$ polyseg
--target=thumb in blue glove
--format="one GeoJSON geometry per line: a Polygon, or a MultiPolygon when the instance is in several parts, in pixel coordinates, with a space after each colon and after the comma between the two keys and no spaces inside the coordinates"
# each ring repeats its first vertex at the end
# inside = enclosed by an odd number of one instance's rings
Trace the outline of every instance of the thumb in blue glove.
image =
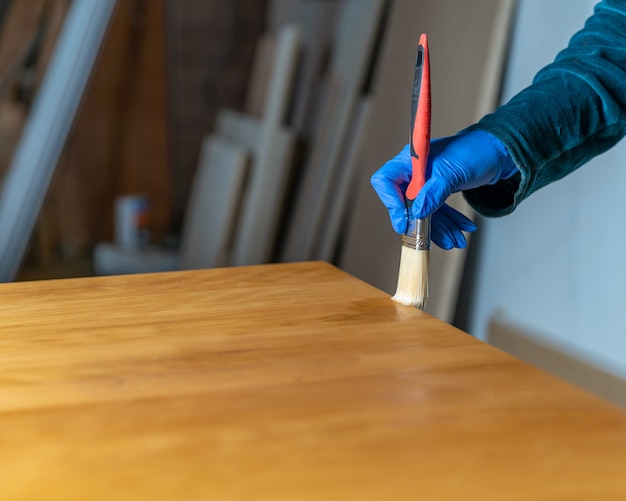
{"type": "MultiPolygon", "coordinates": [[[[483,131],[475,130],[431,141],[427,177],[428,181],[423,187],[412,205],[413,217],[422,218],[432,215],[431,240],[442,249],[465,248],[467,243],[462,231],[475,231],[476,227],[470,219],[444,203],[452,193],[493,183],[512,176],[517,170],[506,148],[498,139],[483,131]]],[[[399,154],[384,165],[372,176],[371,183],[383,203],[388,210],[393,229],[398,233],[404,234],[408,223],[408,211],[404,197],[411,175],[411,166],[409,146],[407,144],[399,154]]]]}

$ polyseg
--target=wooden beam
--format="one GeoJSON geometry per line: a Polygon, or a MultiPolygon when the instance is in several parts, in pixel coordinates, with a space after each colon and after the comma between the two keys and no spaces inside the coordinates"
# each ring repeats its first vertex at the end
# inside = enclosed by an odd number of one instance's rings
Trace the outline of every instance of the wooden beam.
{"type": "Polygon", "coordinates": [[[213,135],[206,137],[203,143],[198,167],[187,207],[182,236],[180,261],[182,269],[193,269],[218,267],[227,265],[240,207],[243,201],[244,183],[248,174],[250,155],[246,149],[220,137],[213,135]]]}

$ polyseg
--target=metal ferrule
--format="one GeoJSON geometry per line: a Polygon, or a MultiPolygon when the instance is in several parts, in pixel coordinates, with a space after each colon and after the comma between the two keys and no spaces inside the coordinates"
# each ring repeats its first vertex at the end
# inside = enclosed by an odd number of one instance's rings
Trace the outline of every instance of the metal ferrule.
{"type": "Polygon", "coordinates": [[[410,219],[408,225],[406,233],[402,236],[402,245],[419,250],[429,250],[430,246],[431,226],[431,217],[430,216],[420,219],[410,219]]]}

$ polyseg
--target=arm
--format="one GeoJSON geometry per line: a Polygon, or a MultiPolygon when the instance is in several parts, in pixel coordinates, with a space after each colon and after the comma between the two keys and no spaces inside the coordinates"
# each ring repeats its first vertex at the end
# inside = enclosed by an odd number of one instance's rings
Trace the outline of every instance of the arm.
{"type": "Polygon", "coordinates": [[[466,130],[484,130],[499,139],[507,148],[520,172],[509,179],[464,191],[464,195],[473,208],[483,215],[498,216],[510,213],[529,195],[540,188],[567,175],[594,157],[615,145],[626,133],[626,3],[622,0],[604,0],[596,6],[594,15],[588,19],[583,29],[573,36],[567,48],[558,54],[555,61],[538,72],[532,84],[494,112],[466,130]]]}

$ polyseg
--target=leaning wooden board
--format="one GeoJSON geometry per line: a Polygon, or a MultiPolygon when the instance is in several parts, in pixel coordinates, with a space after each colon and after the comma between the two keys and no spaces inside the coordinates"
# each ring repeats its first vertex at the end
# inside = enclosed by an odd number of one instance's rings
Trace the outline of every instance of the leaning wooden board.
{"type": "Polygon", "coordinates": [[[393,303],[386,294],[329,265],[311,262],[140,275],[2,284],[0,355],[0,498],[4,499],[188,499],[405,499],[482,501],[626,499],[626,412],[483,343],[418,310],[393,303]]]}
{"type": "Polygon", "coordinates": [[[181,269],[209,268],[228,265],[238,216],[243,201],[242,196],[249,170],[250,154],[248,150],[241,146],[215,135],[209,135],[204,138],[201,149],[199,163],[195,176],[186,211],[181,240],[181,269]]]}
{"type": "MultiPolygon", "coordinates": [[[[496,106],[499,75],[506,52],[506,27],[512,14],[511,0],[484,0],[480,2],[459,2],[455,0],[416,0],[411,2],[393,2],[387,25],[387,35],[381,49],[377,69],[377,78],[369,116],[369,124],[365,125],[357,162],[360,167],[360,182],[354,187],[356,194],[350,226],[345,235],[345,247],[338,263],[346,271],[390,293],[396,288],[401,246],[399,238],[392,230],[387,213],[368,181],[372,173],[398,153],[407,141],[409,124],[409,103],[412,80],[412,66],[420,32],[428,33],[431,58],[432,98],[432,137],[440,137],[454,134],[477,120],[496,106]]],[[[433,245],[430,254],[431,295],[427,311],[448,322],[453,321],[465,259],[464,251],[444,251],[433,245]]],[[[451,203],[472,216],[460,197],[453,196],[451,203]]]]}
{"type": "Polygon", "coordinates": [[[330,64],[328,79],[331,90],[320,120],[320,132],[315,142],[298,187],[292,215],[287,228],[284,248],[281,253],[281,261],[300,261],[319,257],[317,246],[324,238],[328,223],[324,210],[327,205],[334,205],[331,199],[336,185],[340,183],[345,166],[340,163],[345,152],[345,144],[350,138],[353,128],[360,125],[355,120],[358,109],[360,93],[364,85],[384,4],[383,0],[348,0],[343,4],[336,28],[336,45],[330,64]]]}
{"type": "Polygon", "coordinates": [[[250,152],[251,162],[249,174],[239,196],[240,216],[235,231],[232,251],[227,263],[233,265],[246,265],[270,262],[274,253],[276,240],[278,235],[283,203],[287,196],[287,189],[296,139],[292,131],[286,127],[279,125],[269,125],[254,117],[229,109],[222,109],[218,114],[216,122],[216,133],[221,137],[250,152]]]}
{"type": "Polygon", "coordinates": [[[235,239],[230,263],[236,265],[250,265],[270,262],[273,256],[275,241],[281,216],[282,204],[286,197],[293,151],[295,146],[295,137],[284,125],[294,81],[299,54],[300,38],[300,29],[295,25],[285,25],[277,31],[272,63],[264,101],[262,117],[258,120],[254,117],[243,115],[240,120],[232,119],[232,112],[226,126],[218,117],[217,134],[251,149],[252,163],[245,193],[242,200],[241,216],[235,232],[235,239]],[[256,121],[250,137],[251,126],[244,122],[256,121]],[[243,120],[242,131],[236,125],[243,120]]]}

